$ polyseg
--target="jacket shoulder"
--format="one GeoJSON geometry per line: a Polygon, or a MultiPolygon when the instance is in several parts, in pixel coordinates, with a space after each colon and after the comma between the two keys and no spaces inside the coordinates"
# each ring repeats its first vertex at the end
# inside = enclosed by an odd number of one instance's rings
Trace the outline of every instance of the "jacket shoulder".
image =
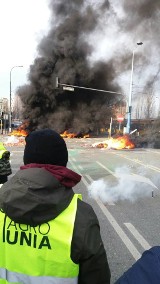
{"type": "Polygon", "coordinates": [[[89,241],[90,235],[93,240],[92,244],[93,243],[98,241],[100,237],[100,232],[99,223],[96,215],[91,205],[80,200],[78,200],[77,205],[77,211],[75,221],[73,236],[72,241],[72,245],[71,256],[74,262],[77,262],[88,254],[90,253],[94,253],[95,247],[90,247],[89,241]]]}
{"type": "Polygon", "coordinates": [[[98,219],[92,207],[88,204],[80,200],[78,200],[76,217],[71,247],[71,258],[74,262],[79,264],[80,266],[78,281],[78,283],[95,284],[103,283],[108,284],[110,283],[110,271],[104,246],[101,237],[100,232],[100,228],[98,219]]]}
{"type": "Polygon", "coordinates": [[[76,218],[78,223],[82,223],[87,225],[92,223],[93,222],[99,225],[99,222],[97,217],[91,205],[87,203],[82,200],[78,199],[77,207],[77,211],[76,218]]]}

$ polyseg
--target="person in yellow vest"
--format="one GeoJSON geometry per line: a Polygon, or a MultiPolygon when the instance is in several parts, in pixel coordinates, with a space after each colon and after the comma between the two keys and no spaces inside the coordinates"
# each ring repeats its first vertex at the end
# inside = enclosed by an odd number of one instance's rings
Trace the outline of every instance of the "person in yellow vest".
{"type": "Polygon", "coordinates": [[[10,162],[10,151],[7,150],[2,142],[0,142],[0,185],[5,183],[8,179],[8,176],[13,173],[12,172],[10,162]]]}
{"type": "Polygon", "coordinates": [[[58,133],[50,129],[32,131],[26,138],[26,143],[24,151],[24,164],[17,173],[2,186],[0,190],[0,277],[0,283],[47,284],[110,284],[110,271],[104,246],[101,238],[99,222],[93,208],[88,204],[83,201],[81,195],[74,193],[72,188],[81,181],[81,176],[68,168],[67,169],[68,153],[65,141],[58,133]]]}

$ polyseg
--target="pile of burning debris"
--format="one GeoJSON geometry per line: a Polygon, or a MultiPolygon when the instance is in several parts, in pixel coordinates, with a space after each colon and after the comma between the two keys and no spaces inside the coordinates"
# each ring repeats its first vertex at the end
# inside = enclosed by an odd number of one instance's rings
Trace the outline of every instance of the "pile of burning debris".
{"type": "MultiPolygon", "coordinates": [[[[6,141],[3,143],[9,146],[21,146],[25,145],[25,138],[29,133],[28,129],[23,129],[24,125],[18,128],[13,130],[7,137],[6,141]]],[[[77,133],[66,131],[64,131],[64,132],[60,134],[63,138],[88,138],[90,137],[89,134],[84,134],[81,132],[77,133]]]]}
{"type": "Polygon", "coordinates": [[[122,149],[131,149],[135,148],[135,145],[131,139],[129,135],[122,135],[114,138],[112,137],[105,140],[105,141],[92,144],[92,147],[100,148],[115,149],[119,150],[122,149]]]}
{"type": "MultiPolygon", "coordinates": [[[[98,142],[91,145],[91,147],[98,148],[106,148],[111,149],[109,148],[116,149],[131,149],[135,148],[135,144],[131,140],[129,135],[122,135],[124,136],[120,136],[113,138],[114,137],[108,138],[102,142],[98,142]]],[[[13,130],[7,138],[7,140],[3,143],[9,146],[24,146],[25,144],[25,138],[28,134],[29,132],[25,130],[21,128],[14,130],[13,130]]],[[[89,134],[78,133],[78,134],[66,131],[64,131],[64,132],[60,134],[63,138],[69,139],[78,138],[91,138],[89,134]]]]}
{"type": "Polygon", "coordinates": [[[89,134],[85,134],[81,132],[76,133],[72,132],[64,131],[64,132],[60,134],[63,138],[88,138],[91,136],[89,134]]]}
{"type": "Polygon", "coordinates": [[[24,146],[25,144],[25,136],[20,136],[10,135],[2,139],[5,141],[3,141],[4,145],[11,147],[12,146],[24,146]]]}
{"type": "Polygon", "coordinates": [[[25,121],[22,125],[15,129],[10,133],[9,134],[6,138],[5,136],[5,141],[3,143],[8,146],[24,146],[25,144],[25,137],[28,135],[29,131],[27,129],[27,125],[25,121]]]}
{"type": "MultiPolygon", "coordinates": [[[[91,147],[96,148],[97,148],[118,149],[116,150],[124,149],[128,149],[141,148],[148,147],[160,149],[160,131],[156,130],[159,129],[157,125],[154,128],[147,131],[142,135],[138,136],[136,135],[134,136],[126,134],[124,135],[119,135],[111,137],[109,137],[103,141],[101,141],[91,144],[91,147]]],[[[25,138],[28,134],[30,132],[26,126],[27,125],[22,125],[22,126],[12,131],[5,142],[3,143],[9,146],[24,146],[25,144],[25,138]]],[[[75,133],[67,130],[60,134],[63,138],[67,139],[80,138],[92,138],[90,134],[91,133],[85,134],[81,132],[77,133],[75,133]]]]}

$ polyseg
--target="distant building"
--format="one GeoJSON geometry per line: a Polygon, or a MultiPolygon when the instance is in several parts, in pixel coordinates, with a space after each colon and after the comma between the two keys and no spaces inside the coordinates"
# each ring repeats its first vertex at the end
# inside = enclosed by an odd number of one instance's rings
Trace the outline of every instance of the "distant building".
{"type": "Polygon", "coordinates": [[[7,98],[0,98],[0,111],[1,115],[3,111],[3,113],[8,113],[9,111],[9,104],[8,106],[9,103],[7,98]]]}
{"type": "Polygon", "coordinates": [[[9,102],[7,98],[0,98],[0,132],[1,134],[8,133],[9,121],[9,102]]]}

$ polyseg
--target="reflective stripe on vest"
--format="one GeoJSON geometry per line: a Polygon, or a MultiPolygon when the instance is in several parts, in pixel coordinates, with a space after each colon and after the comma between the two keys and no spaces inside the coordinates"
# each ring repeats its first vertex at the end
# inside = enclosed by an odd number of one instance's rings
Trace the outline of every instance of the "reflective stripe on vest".
{"type": "Polygon", "coordinates": [[[28,225],[16,223],[9,218],[4,213],[0,212],[0,278],[5,280],[0,280],[0,283],[20,283],[29,284],[27,283],[36,284],[46,283],[63,284],[76,284],[78,280],[79,269],[79,265],[75,264],[70,258],[72,238],[77,207],[77,199],[82,197],[80,195],[74,194],[74,196],[68,207],[55,219],[38,226],[32,227],[28,225]]]}
{"type": "Polygon", "coordinates": [[[46,283],[53,284],[77,284],[78,282],[78,277],[72,278],[62,278],[47,276],[36,276],[38,277],[30,276],[14,272],[8,271],[7,271],[4,269],[0,269],[0,280],[0,284],[5,284],[9,283],[20,284],[20,283],[27,284],[48,284],[46,283]],[[4,280],[5,278],[6,280],[6,272],[8,281],[4,280]]]}

